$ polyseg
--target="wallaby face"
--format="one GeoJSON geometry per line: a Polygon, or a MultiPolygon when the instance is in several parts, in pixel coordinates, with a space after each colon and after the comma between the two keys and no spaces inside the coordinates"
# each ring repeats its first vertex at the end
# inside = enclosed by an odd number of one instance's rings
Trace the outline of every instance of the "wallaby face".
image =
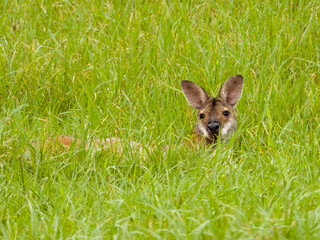
{"type": "Polygon", "coordinates": [[[207,145],[216,141],[219,135],[221,140],[225,139],[233,133],[237,128],[237,123],[233,106],[234,107],[241,97],[243,88],[243,78],[240,74],[229,78],[221,87],[218,97],[214,98],[210,97],[203,88],[190,81],[182,81],[181,85],[184,96],[190,105],[198,110],[197,119],[194,131],[199,136],[204,138],[207,145]]]}

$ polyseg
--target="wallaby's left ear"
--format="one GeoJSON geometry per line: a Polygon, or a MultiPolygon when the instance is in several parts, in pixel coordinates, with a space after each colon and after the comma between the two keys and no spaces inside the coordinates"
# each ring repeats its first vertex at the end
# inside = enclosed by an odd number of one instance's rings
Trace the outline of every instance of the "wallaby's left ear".
{"type": "Polygon", "coordinates": [[[219,97],[223,99],[229,104],[232,106],[234,106],[240,99],[242,94],[243,88],[243,78],[241,75],[238,75],[230,77],[226,82],[225,82],[221,88],[219,93],[219,97]]]}

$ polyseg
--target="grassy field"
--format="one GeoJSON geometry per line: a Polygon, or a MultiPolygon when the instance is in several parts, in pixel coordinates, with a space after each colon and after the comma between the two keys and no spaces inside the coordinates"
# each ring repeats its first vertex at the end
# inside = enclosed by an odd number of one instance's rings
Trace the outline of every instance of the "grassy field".
{"type": "Polygon", "coordinates": [[[59,1],[1,0],[0,8],[0,239],[320,239],[320,120],[320,0],[282,1],[131,1],[118,2],[66,0],[59,1]],[[236,107],[239,129],[225,149],[220,144],[214,153],[203,148],[191,147],[186,144],[195,122],[196,113],[187,103],[180,89],[180,81],[186,79],[196,82],[215,96],[224,81],[232,75],[243,74],[245,81],[243,97],[236,107]],[[152,152],[145,151],[141,154],[127,146],[122,154],[73,148],[52,155],[42,146],[46,138],[65,134],[87,141],[115,136],[122,138],[125,145],[130,141],[136,141],[155,148],[152,152]],[[170,150],[163,157],[162,148],[168,144],[170,150]]]}

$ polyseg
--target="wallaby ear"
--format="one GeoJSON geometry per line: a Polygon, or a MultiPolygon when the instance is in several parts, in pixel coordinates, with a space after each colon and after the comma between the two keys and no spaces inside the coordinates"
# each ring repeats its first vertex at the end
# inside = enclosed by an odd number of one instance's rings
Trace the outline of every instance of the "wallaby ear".
{"type": "Polygon", "coordinates": [[[241,75],[238,75],[230,77],[226,82],[225,82],[221,88],[219,93],[219,97],[223,99],[229,104],[232,106],[234,106],[240,99],[242,94],[243,86],[243,78],[241,75]]]}
{"type": "Polygon", "coordinates": [[[203,88],[196,84],[190,81],[185,81],[187,80],[183,81],[182,80],[181,85],[182,91],[186,99],[191,106],[197,109],[200,109],[203,103],[207,101],[210,98],[203,88]]]}

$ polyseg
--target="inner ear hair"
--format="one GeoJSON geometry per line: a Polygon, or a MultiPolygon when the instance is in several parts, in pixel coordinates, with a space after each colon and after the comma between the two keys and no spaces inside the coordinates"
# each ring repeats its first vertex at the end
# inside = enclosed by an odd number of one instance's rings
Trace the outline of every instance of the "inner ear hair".
{"type": "Polygon", "coordinates": [[[198,85],[190,81],[187,81],[185,80],[181,82],[181,85],[182,91],[186,99],[191,106],[197,109],[200,109],[204,102],[205,102],[210,98],[204,89],[198,85]]]}
{"type": "Polygon", "coordinates": [[[229,78],[222,86],[219,93],[219,97],[223,99],[229,104],[232,106],[234,106],[240,99],[242,94],[243,86],[243,78],[241,75],[237,75],[229,78]]]}

